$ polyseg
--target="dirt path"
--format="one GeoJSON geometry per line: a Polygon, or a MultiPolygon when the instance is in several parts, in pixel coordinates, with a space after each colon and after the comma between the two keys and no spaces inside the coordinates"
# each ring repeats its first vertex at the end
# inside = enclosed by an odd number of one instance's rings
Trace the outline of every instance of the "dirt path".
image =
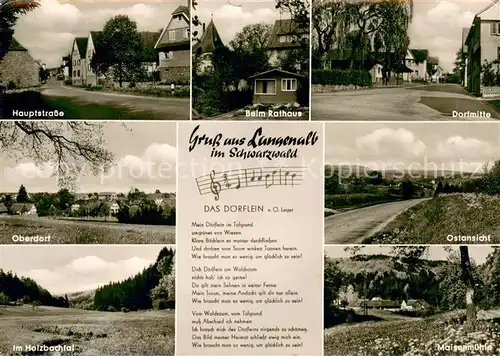
{"type": "Polygon", "coordinates": [[[416,199],[380,204],[345,212],[340,213],[330,216],[325,219],[325,244],[353,244],[360,243],[364,239],[371,236],[379,231],[400,214],[409,208],[428,199],[416,199]]]}

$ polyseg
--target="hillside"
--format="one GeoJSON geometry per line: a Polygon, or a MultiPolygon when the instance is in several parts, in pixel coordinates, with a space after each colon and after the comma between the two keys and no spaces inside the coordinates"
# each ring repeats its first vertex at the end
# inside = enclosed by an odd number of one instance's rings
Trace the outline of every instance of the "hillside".
{"type": "Polygon", "coordinates": [[[84,291],[72,293],[67,294],[68,299],[70,304],[70,307],[80,309],[84,309],[89,310],[93,308],[94,303],[94,299],[96,290],[90,290],[88,291],[84,291]]]}
{"type": "Polygon", "coordinates": [[[409,209],[401,214],[381,231],[363,242],[370,244],[455,244],[459,243],[466,244],[484,243],[489,244],[499,244],[500,238],[500,196],[494,196],[479,194],[462,193],[442,195],[438,197],[424,202],[409,209]],[[468,238],[464,241],[454,239],[453,236],[473,236],[478,235],[490,235],[490,240],[483,240],[468,238]]]}

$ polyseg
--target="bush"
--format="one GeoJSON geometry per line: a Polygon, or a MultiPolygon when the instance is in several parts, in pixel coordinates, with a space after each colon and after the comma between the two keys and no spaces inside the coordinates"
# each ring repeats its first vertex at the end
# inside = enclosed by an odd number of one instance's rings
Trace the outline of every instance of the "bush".
{"type": "Polygon", "coordinates": [[[17,88],[17,86],[15,82],[13,81],[9,81],[7,85],[7,90],[12,90],[17,88]]]}
{"type": "Polygon", "coordinates": [[[64,85],[72,85],[72,80],[71,79],[68,79],[64,80],[64,85]]]}
{"type": "Polygon", "coordinates": [[[128,308],[124,307],[122,307],[121,310],[123,313],[128,313],[130,310],[128,308]]]}
{"type": "Polygon", "coordinates": [[[167,304],[168,306],[167,300],[163,298],[158,298],[160,299],[154,299],[152,303],[154,311],[155,310],[162,310],[167,309],[167,304]]]}
{"type": "Polygon", "coordinates": [[[115,307],[113,306],[109,306],[107,310],[109,311],[107,312],[116,312],[117,311],[115,307]]]}
{"type": "Polygon", "coordinates": [[[312,84],[331,85],[345,85],[343,86],[353,85],[363,87],[372,87],[372,79],[371,75],[368,71],[351,69],[345,70],[335,69],[329,70],[316,69],[312,71],[312,79],[311,77],[312,84]]]}
{"type": "Polygon", "coordinates": [[[363,193],[359,193],[357,194],[349,194],[329,195],[325,196],[325,207],[333,209],[345,207],[351,207],[361,205],[365,205],[381,203],[389,202],[399,200],[402,198],[400,196],[392,195],[369,194],[363,193]]]}
{"type": "Polygon", "coordinates": [[[297,101],[300,105],[304,107],[308,107],[309,105],[309,93],[310,91],[309,78],[305,78],[307,79],[302,79],[296,93],[297,97],[297,101]]]}

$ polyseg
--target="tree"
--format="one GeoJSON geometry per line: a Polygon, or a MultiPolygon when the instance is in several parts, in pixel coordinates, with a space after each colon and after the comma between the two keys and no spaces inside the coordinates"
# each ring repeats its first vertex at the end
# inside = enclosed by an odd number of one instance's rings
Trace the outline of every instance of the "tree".
{"type": "Polygon", "coordinates": [[[69,209],[74,202],[75,202],[75,198],[73,194],[66,188],[65,188],[58,190],[57,196],[59,209],[64,211],[65,210],[69,209]]]}
{"type": "Polygon", "coordinates": [[[34,300],[32,303],[32,309],[34,310],[39,307],[41,306],[41,302],[38,300],[34,300]]]}
{"type": "Polygon", "coordinates": [[[124,81],[135,81],[137,77],[144,74],[142,63],[145,51],[144,45],[138,32],[136,22],[130,20],[128,16],[124,15],[118,15],[109,20],[105,25],[102,32],[99,37],[99,44],[101,48],[105,48],[105,51],[100,51],[95,60],[90,64],[95,68],[97,72],[106,72],[111,69],[114,79],[118,82],[121,88],[124,81]]]}
{"type": "Polygon", "coordinates": [[[468,246],[459,246],[460,254],[460,263],[462,271],[462,277],[466,290],[466,309],[467,321],[469,325],[474,330],[477,319],[477,314],[474,300],[475,294],[475,286],[473,273],[470,259],[469,254],[468,246]]]}
{"type": "Polygon", "coordinates": [[[8,303],[9,299],[3,292],[0,292],[0,306],[2,306],[6,307],[8,303]]]}
{"type": "Polygon", "coordinates": [[[11,43],[14,31],[13,29],[20,16],[25,14],[33,10],[41,4],[36,1],[14,0],[4,0],[0,2],[0,62],[6,54],[11,43]]]}
{"type": "Polygon", "coordinates": [[[414,195],[416,191],[416,190],[414,185],[409,178],[405,178],[402,183],[402,187],[401,185],[402,191],[403,199],[411,199],[414,195]]]}
{"type": "Polygon", "coordinates": [[[102,217],[108,217],[110,214],[110,208],[108,204],[107,203],[103,203],[100,207],[99,211],[99,215],[102,217]]]}
{"type": "Polygon", "coordinates": [[[10,157],[15,159],[28,158],[32,159],[36,165],[46,167],[48,161],[53,176],[56,177],[60,186],[69,188],[73,187],[82,173],[82,167],[96,175],[108,169],[113,161],[114,156],[105,146],[106,141],[103,137],[103,129],[106,124],[74,121],[0,121],[0,150],[7,153],[10,157]]]}
{"type": "Polygon", "coordinates": [[[268,40],[271,35],[273,27],[274,26],[262,23],[260,24],[253,24],[245,26],[242,30],[235,35],[234,39],[229,42],[229,44],[233,50],[239,51],[254,52],[264,52],[267,50],[267,46],[268,40]]]}
{"type": "Polygon", "coordinates": [[[18,192],[16,199],[16,202],[19,203],[24,203],[28,202],[29,199],[28,194],[24,185],[21,185],[18,192]]]}

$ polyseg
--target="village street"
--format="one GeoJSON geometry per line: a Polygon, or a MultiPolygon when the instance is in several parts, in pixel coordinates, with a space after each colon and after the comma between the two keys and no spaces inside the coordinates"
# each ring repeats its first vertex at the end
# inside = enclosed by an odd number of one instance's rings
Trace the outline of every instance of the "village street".
{"type": "Polygon", "coordinates": [[[311,114],[311,120],[340,121],[383,121],[452,120],[460,121],[489,120],[485,118],[468,118],[452,117],[453,111],[462,112],[471,112],[484,111],[491,114],[491,119],[500,119],[500,115],[487,102],[479,100],[467,93],[461,86],[452,84],[431,84],[429,85],[418,85],[395,88],[382,88],[330,93],[318,93],[312,95],[311,114]]]}
{"type": "Polygon", "coordinates": [[[189,98],[164,98],[156,97],[94,91],[88,91],[78,88],[73,88],[62,85],[60,82],[50,81],[42,87],[42,93],[44,96],[69,98],[83,104],[91,104],[108,105],[114,107],[125,107],[132,111],[145,112],[144,119],[169,120],[189,120],[189,111],[190,105],[189,98]]]}
{"type": "Polygon", "coordinates": [[[325,218],[325,244],[354,244],[361,243],[363,239],[373,235],[385,227],[401,213],[425,200],[425,199],[414,199],[381,204],[366,207],[338,213],[325,218]]]}

